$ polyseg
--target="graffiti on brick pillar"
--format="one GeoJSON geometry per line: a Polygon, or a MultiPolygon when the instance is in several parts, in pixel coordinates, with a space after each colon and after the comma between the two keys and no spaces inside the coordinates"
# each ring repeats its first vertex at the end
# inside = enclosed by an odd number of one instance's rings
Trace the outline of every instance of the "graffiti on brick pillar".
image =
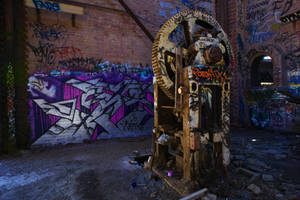
{"type": "Polygon", "coordinates": [[[72,142],[82,142],[83,139],[88,139],[93,141],[100,138],[107,138],[127,136],[135,136],[138,134],[144,134],[152,129],[153,117],[153,88],[152,81],[153,73],[146,77],[136,74],[112,72],[108,73],[84,72],[71,72],[62,74],[55,73],[54,75],[36,74],[29,78],[30,106],[30,115],[32,131],[31,141],[37,143],[50,138],[57,138],[50,141],[59,141],[60,137],[63,143],[72,142]]]}
{"type": "Polygon", "coordinates": [[[13,70],[13,66],[10,64],[9,63],[7,70],[6,78],[7,82],[8,90],[7,102],[8,108],[8,113],[9,125],[8,123],[10,137],[14,137],[15,135],[15,106],[14,102],[15,96],[15,79],[13,70]]]}
{"type": "Polygon", "coordinates": [[[296,71],[296,70],[294,71],[289,71],[288,74],[289,89],[289,93],[290,91],[291,93],[296,95],[300,97],[300,70],[296,71]]]}
{"type": "Polygon", "coordinates": [[[32,0],[36,8],[40,8],[45,9],[49,11],[60,11],[60,5],[57,3],[49,1],[39,0],[32,0]]]}

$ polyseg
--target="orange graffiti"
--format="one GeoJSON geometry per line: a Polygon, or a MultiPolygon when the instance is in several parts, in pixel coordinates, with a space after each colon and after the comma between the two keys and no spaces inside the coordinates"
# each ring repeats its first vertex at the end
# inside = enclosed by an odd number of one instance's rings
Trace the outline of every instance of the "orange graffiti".
{"type": "Polygon", "coordinates": [[[198,79],[205,78],[209,80],[218,80],[222,82],[223,84],[227,79],[227,77],[225,73],[224,72],[220,72],[216,70],[209,69],[206,71],[202,71],[198,68],[192,68],[192,72],[194,76],[198,79]]]}

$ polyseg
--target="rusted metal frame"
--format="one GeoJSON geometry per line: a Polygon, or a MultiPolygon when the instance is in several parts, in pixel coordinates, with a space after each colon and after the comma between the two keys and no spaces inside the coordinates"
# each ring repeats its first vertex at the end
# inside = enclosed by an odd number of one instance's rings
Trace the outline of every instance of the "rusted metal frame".
{"type": "Polygon", "coordinates": [[[137,17],[131,10],[123,0],[118,0],[119,2],[124,8],[127,12],[133,19],[142,30],[148,37],[151,41],[152,42],[154,42],[154,38],[151,34],[142,23],[137,17]]]}

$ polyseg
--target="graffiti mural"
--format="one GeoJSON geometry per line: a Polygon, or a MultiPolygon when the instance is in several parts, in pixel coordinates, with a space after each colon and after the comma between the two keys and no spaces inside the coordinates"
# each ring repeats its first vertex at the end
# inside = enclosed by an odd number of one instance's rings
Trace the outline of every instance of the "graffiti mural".
{"type": "Polygon", "coordinates": [[[107,138],[133,136],[147,134],[151,133],[153,121],[153,89],[152,80],[153,74],[149,74],[147,77],[136,74],[112,72],[108,73],[98,73],[71,72],[62,74],[55,73],[55,75],[35,74],[29,78],[29,90],[31,98],[30,102],[30,115],[32,131],[31,141],[36,144],[49,143],[49,139],[52,144],[74,142],[81,142],[85,139],[93,141],[100,138],[107,138]]]}
{"type": "Polygon", "coordinates": [[[275,92],[273,97],[266,99],[263,101],[259,101],[249,102],[250,114],[251,121],[254,126],[261,128],[281,130],[287,131],[296,132],[300,129],[300,106],[296,104],[288,102],[284,96],[279,94],[280,93],[275,92]]]}

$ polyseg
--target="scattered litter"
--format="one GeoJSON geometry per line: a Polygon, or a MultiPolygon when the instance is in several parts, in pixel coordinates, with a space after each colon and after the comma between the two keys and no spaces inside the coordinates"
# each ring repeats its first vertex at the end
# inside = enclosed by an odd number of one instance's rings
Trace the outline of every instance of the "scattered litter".
{"type": "Polygon", "coordinates": [[[139,163],[137,161],[129,160],[128,161],[129,163],[133,165],[137,165],[139,163]]]}
{"type": "Polygon", "coordinates": [[[211,193],[209,193],[200,200],[217,200],[217,196],[211,193]]]}
{"type": "Polygon", "coordinates": [[[170,137],[169,135],[163,134],[158,138],[157,142],[161,144],[165,144],[169,141],[170,137]]]}
{"type": "Polygon", "coordinates": [[[155,198],[157,194],[157,192],[152,192],[150,196],[151,198],[155,198]]]}
{"type": "Polygon", "coordinates": [[[257,195],[261,193],[261,189],[257,186],[254,184],[252,184],[250,185],[246,188],[252,192],[257,195]]]}

